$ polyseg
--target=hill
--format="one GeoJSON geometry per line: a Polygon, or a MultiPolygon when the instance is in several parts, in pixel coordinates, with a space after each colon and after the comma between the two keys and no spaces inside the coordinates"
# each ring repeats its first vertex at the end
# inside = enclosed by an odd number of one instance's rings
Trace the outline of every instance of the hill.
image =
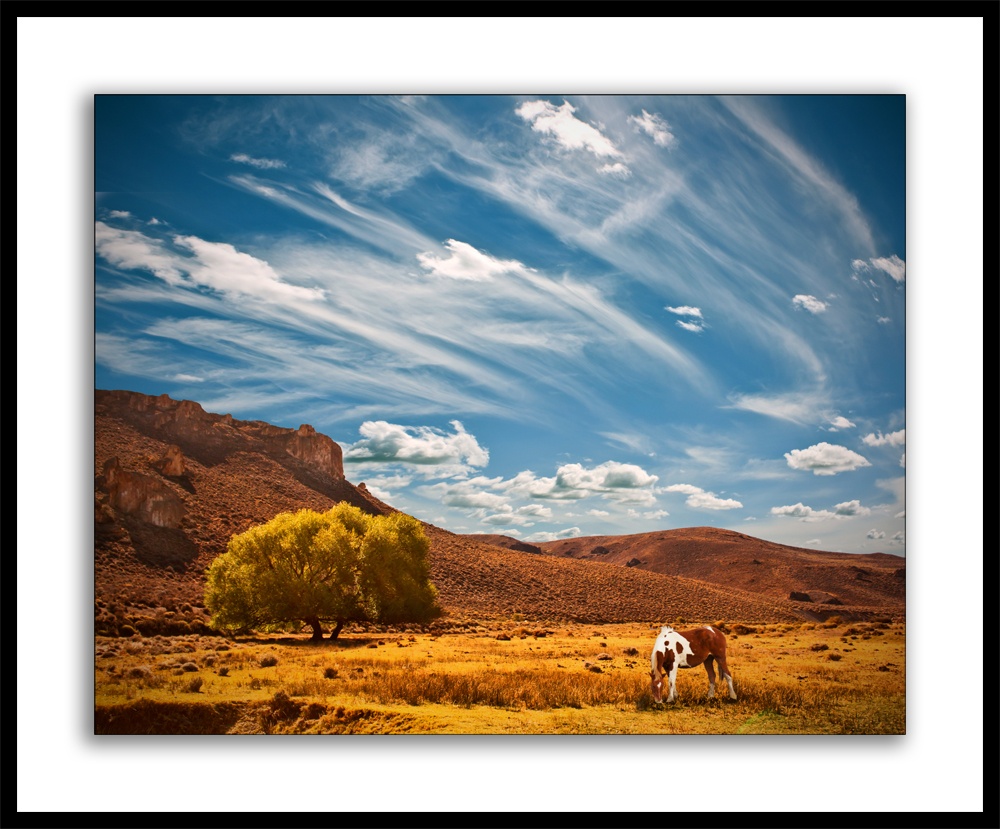
{"type": "MultiPolygon", "coordinates": [[[[372,496],[363,483],[353,484],[345,479],[340,446],[305,423],[296,430],[205,412],[199,404],[129,391],[95,391],[95,630],[110,633],[134,628],[144,633],[200,632],[207,621],[202,602],[205,567],[225,549],[230,537],[283,512],[307,508],[322,510],[344,500],[376,515],[395,509],[372,496]]],[[[573,620],[587,622],[739,620],[753,623],[823,617],[820,605],[793,601],[770,584],[720,579],[707,564],[695,573],[659,571],[649,566],[627,566],[616,559],[618,539],[602,539],[616,554],[607,560],[595,560],[591,550],[528,545],[511,538],[458,535],[425,523],[431,543],[431,576],[446,614],[442,624],[462,624],[478,619],[519,617],[541,621],[573,620]]],[[[902,612],[901,599],[836,609],[853,616],[902,612]]],[[[750,550],[756,540],[746,536],[740,543],[750,550]]]]}
{"type": "Polygon", "coordinates": [[[733,531],[710,527],[695,527],[621,536],[602,536],[567,539],[538,544],[543,553],[579,561],[598,561],[669,575],[701,580],[723,588],[744,590],[773,598],[816,604],[893,606],[905,604],[905,559],[884,553],[866,554],[837,553],[782,545],[733,531]]]}

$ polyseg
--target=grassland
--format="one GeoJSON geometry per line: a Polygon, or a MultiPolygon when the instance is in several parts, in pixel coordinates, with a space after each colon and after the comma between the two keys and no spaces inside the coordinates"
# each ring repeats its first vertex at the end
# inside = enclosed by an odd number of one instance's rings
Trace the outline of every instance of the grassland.
{"type": "Polygon", "coordinates": [[[677,702],[665,706],[653,702],[648,685],[649,653],[658,628],[645,624],[541,624],[515,619],[375,630],[349,629],[335,642],[315,643],[305,634],[262,635],[232,639],[209,635],[97,638],[95,650],[95,732],[100,733],[197,734],[358,734],[905,734],[905,625],[898,621],[795,623],[755,625],[728,624],[729,658],[739,700],[706,699],[707,681],[703,667],[679,672],[677,702]]]}

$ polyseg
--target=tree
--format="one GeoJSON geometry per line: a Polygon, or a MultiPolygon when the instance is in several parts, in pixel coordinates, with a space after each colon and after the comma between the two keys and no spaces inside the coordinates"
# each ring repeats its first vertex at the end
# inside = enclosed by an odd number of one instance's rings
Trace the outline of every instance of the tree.
{"type": "Polygon", "coordinates": [[[336,639],[347,621],[373,621],[385,623],[428,620],[440,614],[427,560],[429,542],[419,521],[402,513],[372,516],[345,502],[324,513],[308,510],[280,514],[270,521],[232,537],[225,552],[216,558],[208,568],[205,601],[215,628],[235,630],[301,620],[312,627],[314,640],[323,638],[323,621],[335,622],[329,638],[336,639]]]}

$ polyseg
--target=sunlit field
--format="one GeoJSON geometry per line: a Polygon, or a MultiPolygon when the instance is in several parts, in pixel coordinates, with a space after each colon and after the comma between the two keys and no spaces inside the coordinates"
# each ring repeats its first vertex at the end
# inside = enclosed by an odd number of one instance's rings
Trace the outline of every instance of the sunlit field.
{"type": "Polygon", "coordinates": [[[95,656],[95,732],[100,733],[191,734],[218,733],[321,734],[350,733],[537,734],[905,734],[905,625],[900,621],[845,622],[835,618],[823,623],[752,625],[728,623],[729,662],[739,700],[729,701],[720,682],[715,699],[707,700],[708,680],[703,666],[678,672],[676,703],[655,704],[649,688],[649,654],[659,626],[640,624],[610,625],[537,624],[517,619],[368,630],[348,627],[338,641],[315,644],[304,634],[276,634],[230,639],[217,636],[97,638],[95,656]]]}

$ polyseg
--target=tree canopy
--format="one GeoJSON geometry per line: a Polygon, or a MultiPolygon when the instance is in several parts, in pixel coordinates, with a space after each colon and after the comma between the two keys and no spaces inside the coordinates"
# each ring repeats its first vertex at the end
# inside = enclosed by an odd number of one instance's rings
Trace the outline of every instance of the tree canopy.
{"type": "Polygon", "coordinates": [[[435,589],[429,579],[429,542],[419,521],[402,513],[372,516],[345,502],[323,513],[307,509],[292,513],[281,513],[271,520],[232,537],[225,552],[216,558],[208,568],[205,601],[215,628],[235,630],[299,621],[311,625],[314,639],[322,638],[324,620],[336,623],[329,638],[336,638],[347,621],[372,621],[384,623],[425,621],[440,614],[435,589]]]}

